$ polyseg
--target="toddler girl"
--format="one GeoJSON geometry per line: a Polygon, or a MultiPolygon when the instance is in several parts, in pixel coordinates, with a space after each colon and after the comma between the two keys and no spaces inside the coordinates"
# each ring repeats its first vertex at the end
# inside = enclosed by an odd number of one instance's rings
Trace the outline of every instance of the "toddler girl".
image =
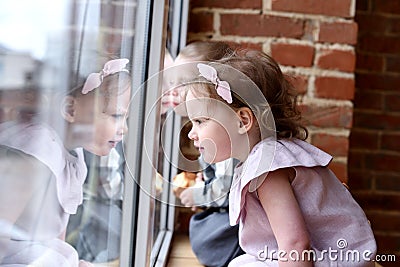
{"type": "MultiPolygon", "coordinates": [[[[181,193],[177,195],[183,205],[191,206],[194,211],[201,207],[204,211],[199,212],[192,216],[189,223],[189,237],[192,249],[200,263],[206,266],[215,267],[224,267],[234,258],[244,253],[239,247],[238,236],[238,226],[229,226],[228,201],[228,193],[232,182],[234,166],[238,163],[232,158],[213,164],[206,164],[200,156],[198,159],[202,171],[197,173],[197,185],[184,189],[181,193]]],[[[181,92],[184,84],[190,80],[193,75],[198,75],[197,65],[192,62],[209,61],[213,61],[229,56],[235,52],[229,45],[223,42],[199,41],[195,41],[190,43],[181,49],[170,69],[169,67],[166,77],[170,78],[166,84],[172,87],[169,91],[169,96],[171,97],[174,109],[177,114],[186,116],[181,92]]]]}
{"type": "MultiPolygon", "coordinates": [[[[174,111],[181,115],[186,115],[184,111],[183,99],[181,98],[184,85],[193,75],[197,75],[197,67],[193,62],[215,61],[224,57],[228,57],[235,52],[229,45],[223,42],[199,41],[195,41],[187,45],[181,49],[172,66],[170,73],[175,74],[166,77],[170,78],[169,82],[176,85],[169,90],[169,94],[175,97],[174,111]]],[[[229,159],[224,162],[221,162],[215,165],[210,165],[207,169],[207,166],[200,157],[199,162],[201,167],[204,171],[204,175],[199,175],[198,183],[203,180],[201,177],[208,179],[215,176],[212,183],[208,184],[206,190],[198,186],[185,189],[179,196],[183,205],[188,206],[221,206],[224,202],[224,198],[226,197],[229,190],[232,178],[234,163],[233,159],[229,159]],[[207,175],[206,169],[212,172],[207,175]]]]}
{"type": "Polygon", "coordinates": [[[197,65],[200,77],[187,87],[186,108],[193,125],[188,135],[207,162],[213,163],[232,157],[241,161],[236,167],[229,197],[229,212],[231,225],[239,224],[239,238],[241,247],[247,253],[234,259],[228,266],[374,266],[373,260],[376,252],[376,243],[369,223],[363,211],[348,191],[327,166],[333,157],[306,142],[307,130],[302,126],[292,87],[274,60],[262,52],[247,50],[238,51],[234,56],[213,63],[197,65]]]}
{"type": "MultiPolygon", "coordinates": [[[[41,266],[45,267],[62,266],[68,267],[87,266],[91,264],[79,260],[76,251],[64,241],[64,235],[70,214],[74,214],[82,201],[82,185],[86,176],[87,170],[83,157],[83,148],[99,156],[107,155],[122,139],[123,135],[127,130],[126,120],[131,89],[130,76],[125,67],[129,60],[125,59],[108,60],[100,72],[91,74],[63,98],[59,106],[61,113],[60,120],[55,120],[52,124],[41,121],[37,118],[27,122],[6,122],[0,125],[0,172],[2,176],[0,182],[0,266],[41,266]],[[61,119],[66,122],[60,125],[61,119]]],[[[52,118],[57,116],[53,113],[52,118]]]]}

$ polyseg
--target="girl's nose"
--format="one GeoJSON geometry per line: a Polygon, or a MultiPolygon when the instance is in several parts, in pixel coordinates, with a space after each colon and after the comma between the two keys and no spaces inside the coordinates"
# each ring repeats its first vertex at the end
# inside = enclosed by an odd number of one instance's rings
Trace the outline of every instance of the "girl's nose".
{"type": "Polygon", "coordinates": [[[196,131],[195,133],[193,126],[192,128],[188,134],[189,139],[193,140],[197,140],[198,138],[196,131]]]}
{"type": "Polygon", "coordinates": [[[124,119],[121,125],[118,129],[117,134],[119,135],[123,135],[127,133],[128,132],[127,119],[124,119]]]}
{"type": "Polygon", "coordinates": [[[174,88],[171,93],[173,96],[178,96],[179,95],[179,91],[175,88],[174,88]]]}

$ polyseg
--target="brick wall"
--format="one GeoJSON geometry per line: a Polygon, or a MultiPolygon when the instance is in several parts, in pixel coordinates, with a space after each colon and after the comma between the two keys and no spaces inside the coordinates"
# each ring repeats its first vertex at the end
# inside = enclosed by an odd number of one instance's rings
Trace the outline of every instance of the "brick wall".
{"type": "Polygon", "coordinates": [[[350,138],[349,169],[349,183],[356,198],[364,209],[371,221],[377,240],[380,253],[397,253],[397,263],[381,263],[385,266],[399,266],[400,256],[400,1],[386,0],[357,0],[356,15],[355,19],[359,26],[358,43],[356,47],[357,60],[356,71],[356,89],[354,105],[354,124],[350,138]]]}
{"type": "Polygon", "coordinates": [[[349,145],[349,138],[353,117],[353,104],[355,81],[354,75],[355,63],[355,45],[357,41],[357,25],[354,21],[355,7],[355,0],[328,1],[321,0],[296,1],[292,0],[191,0],[191,12],[189,16],[189,40],[203,40],[208,39],[228,42],[261,50],[270,54],[279,62],[284,72],[296,75],[294,82],[302,95],[301,104],[310,132],[310,142],[323,149],[335,157],[330,166],[340,179],[347,182],[347,160],[349,145]]]}

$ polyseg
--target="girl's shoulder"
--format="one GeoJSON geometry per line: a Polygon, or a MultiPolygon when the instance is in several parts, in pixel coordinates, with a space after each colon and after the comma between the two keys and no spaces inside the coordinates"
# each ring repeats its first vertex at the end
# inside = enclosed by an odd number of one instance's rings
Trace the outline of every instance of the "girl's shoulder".
{"type": "Polygon", "coordinates": [[[48,168],[56,179],[57,185],[57,194],[61,205],[65,212],[72,214],[76,212],[76,208],[82,202],[82,185],[87,173],[87,168],[84,159],[83,151],[81,148],[75,149],[76,156],[70,154],[65,148],[61,140],[54,130],[45,124],[39,123],[29,123],[25,124],[13,123],[8,123],[4,124],[0,124],[0,145],[7,148],[14,153],[18,153],[41,163],[48,168]]]}
{"type": "Polygon", "coordinates": [[[324,167],[328,165],[332,159],[330,155],[314,146],[304,141],[297,139],[282,139],[278,140],[270,138],[263,140],[254,146],[246,161],[238,165],[235,169],[235,173],[233,182],[231,188],[230,198],[233,203],[240,203],[237,208],[230,206],[230,219],[232,225],[238,222],[241,209],[244,205],[246,192],[254,192],[257,188],[264,180],[269,172],[285,169],[300,167],[310,168],[317,167],[324,167]]]}
{"type": "Polygon", "coordinates": [[[274,169],[286,167],[292,167],[301,166],[308,167],[323,166],[327,166],[330,162],[332,160],[332,156],[322,150],[311,144],[305,141],[298,139],[282,139],[276,141],[276,150],[274,158],[274,169]]]}
{"type": "Polygon", "coordinates": [[[20,151],[41,161],[57,174],[56,169],[62,168],[62,166],[58,166],[54,167],[54,165],[64,165],[63,163],[59,163],[60,159],[65,152],[62,142],[54,130],[45,124],[43,123],[24,123],[8,122],[0,125],[0,144],[20,151]]]}
{"type": "Polygon", "coordinates": [[[279,140],[269,139],[265,139],[259,143],[253,148],[246,161],[237,168],[236,167],[236,172],[241,178],[242,182],[246,182],[245,180],[249,181],[262,175],[268,172],[280,169],[294,167],[306,167],[327,166],[333,158],[330,155],[316,147],[304,141],[297,139],[283,139],[279,140]]]}

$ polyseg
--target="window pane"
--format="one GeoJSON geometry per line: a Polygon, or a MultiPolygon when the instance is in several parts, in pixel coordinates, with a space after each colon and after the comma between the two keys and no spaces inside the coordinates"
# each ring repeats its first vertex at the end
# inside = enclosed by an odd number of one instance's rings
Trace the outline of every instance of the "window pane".
{"type": "MultiPolygon", "coordinates": [[[[100,1],[96,0],[19,0],[15,1],[3,1],[0,5],[0,234],[0,264],[36,264],[42,266],[79,266],[79,259],[94,262],[119,262],[121,221],[125,178],[125,144],[121,141],[128,130],[127,119],[132,92],[132,67],[134,63],[133,54],[137,3],[133,0],[100,1]]],[[[140,116],[140,111],[130,115],[130,122],[140,116]]]]}

